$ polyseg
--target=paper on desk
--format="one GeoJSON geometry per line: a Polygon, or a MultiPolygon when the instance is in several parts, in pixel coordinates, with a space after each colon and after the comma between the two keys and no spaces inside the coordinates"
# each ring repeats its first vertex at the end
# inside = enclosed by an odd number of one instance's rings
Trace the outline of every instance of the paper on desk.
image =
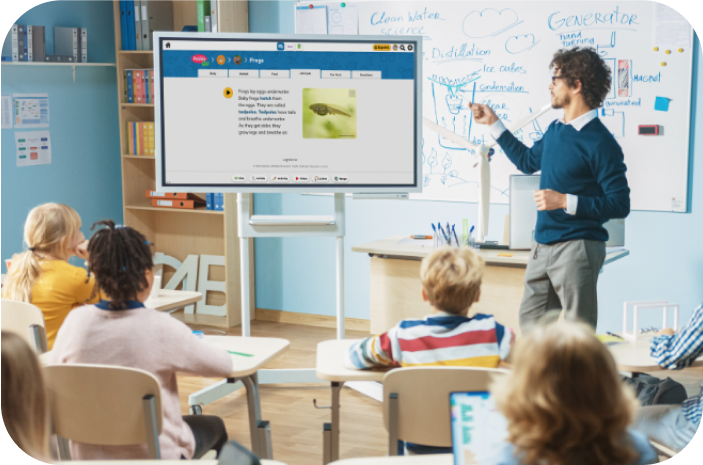
{"type": "Polygon", "coordinates": [[[327,7],[323,5],[316,5],[311,8],[308,6],[296,6],[295,30],[296,34],[327,34],[327,7]]]}
{"type": "Polygon", "coordinates": [[[675,10],[661,3],[653,2],[654,18],[652,33],[652,45],[656,47],[689,47],[691,44],[691,25],[686,19],[675,10]]]}
{"type": "Polygon", "coordinates": [[[599,341],[606,345],[613,345],[626,342],[624,339],[610,335],[606,334],[597,334],[596,337],[599,341]]]}
{"type": "Polygon", "coordinates": [[[2,129],[11,128],[13,127],[12,120],[12,101],[11,96],[2,96],[2,129]]]}
{"type": "Polygon", "coordinates": [[[397,243],[400,245],[409,245],[416,246],[422,248],[433,248],[434,243],[434,239],[412,239],[407,237],[402,239],[397,243]]]}
{"type": "Polygon", "coordinates": [[[330,5],[328,8],[328,34],[335,34],[358,35],[358,16],[357,7],[354,5],[348,5],[344,7],[330,5]]]}

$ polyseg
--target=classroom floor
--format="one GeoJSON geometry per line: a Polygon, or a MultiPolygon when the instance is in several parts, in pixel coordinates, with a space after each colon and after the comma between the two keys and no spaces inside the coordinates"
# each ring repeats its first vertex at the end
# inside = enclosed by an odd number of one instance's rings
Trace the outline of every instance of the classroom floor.
{"type": "MultiPolygon", "coordinates": [[[[320,464],[322,460],[322,424],[330,421],[330,409],[318,410],[313,405],[313,399],[317,399],[320,406],[330,405],[330,393],[329,384],[313,384],[263,385],[260,390],[263,420],[270,420],[274,458],[289,465],[301,465],[320,464]]],[[[387,433],[383,425],[381,403],[346,387],[342,392],[341,408],[340,459],[387,455],[387,433]]],[[[318,342],[335,338],[335,329],[329,328],[262,321],[251,321],[251,336],[285,338],[291,342],[290,349],[267,366],[267,368],[314,368],[316,359],[316,347],[318,342]]],[[[250,447],[247,407],[245,391],[241,389],[225,398],[204,407],[203,413],[218,415],[224,420],[230,439],[234,439],[245,446],[250,447]]],[[[651,372],[653,376],[661,378],[670,377],[684,385],[689,396],[699,394],[703,373],[702,368],[676,372],[651,372]]],[[[187,376],[178,376],[179,395],[183,414],[188,412],[187,396],[219,380],[187,376]]],[[[347,338],[362,338],[370,334],[357,331],[346,331],[347,338]]],[[[241,334],[240,326],[228,329],[226,334],[237,336],[241,334]]],[[[208,330],[213,328],[197,325],[188,325],[193,329],[208,330]]]]}
{"type": "MultiPolygon", "coordinates": [[[[313,405],[313,399],[317,399],[318,405],[325,406],[330,404],[330,392],[329,383],[308,385],[296,384],[260,386],[262,419],[270,421],[274,458],[289,465],[306,465],[322,463],[322,424],[330,421],[330,409],[318,410],[313,405]]],[[[383,425],[382,404],[349,388],[342,391],[341,406],[340,458],[383,456],[387,453],[387,433],[383,425]]],[[[290,349],[267,366],[267,368],[315,368],[317,342],[335,338],[335,329],[264,321],[252,321],[251,336],[286,338],[291,342],[290,349]]],[[[203,414],[214,414],[223,418],[230,438],[250,448],[250,440],[245,390],[241,389],[225,398],[204,407],[203,414]]],[[[179,375],[178,382],[179,394],[183,415],[188,413],[187,396],[219,380],[179,375]]],[[[345,331],[348,338],[366,337],[370,334],[357,331],[345,331]]],[[[227,330],[228,335],[241,336],[240,326],[227,330]]],[[[188,325],[193,329],[213,329],[205,326],[188,325]]]]}

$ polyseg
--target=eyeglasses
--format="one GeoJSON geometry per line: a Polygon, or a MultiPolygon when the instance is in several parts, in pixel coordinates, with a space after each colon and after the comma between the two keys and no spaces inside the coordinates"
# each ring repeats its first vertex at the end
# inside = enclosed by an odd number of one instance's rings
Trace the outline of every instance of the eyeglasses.
{"type": "Polygon", "coordinates": [[[557,80],[562,79],[564,78],[561,76],[552,76],[551,78],[553,86],[554,85],[555,85],[557,80]]]}

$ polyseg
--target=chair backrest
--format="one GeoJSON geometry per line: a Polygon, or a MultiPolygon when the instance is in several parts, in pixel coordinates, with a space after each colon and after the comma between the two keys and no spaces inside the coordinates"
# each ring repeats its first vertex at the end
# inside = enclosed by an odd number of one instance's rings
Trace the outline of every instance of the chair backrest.
{"type": "Polygon", "coordinates": [[[130,445],[148,443],[152,458],[158,458],[158,436],[162,430],[162,413],[160,385],[156,377],[150,373],[139,369],[112,366],[79,364],[44,366],[44,375],[50,402],[51,414],[55,433],[64,438],[83,443],[102,445],[130,445]],[[152,450],[152,446],[156,448],[155,454],[152,450]]]}
{"type": "Polygon", "coordinates": [[[45,352],[48,348],[46,337],[45,324],[42,311],[36,306],[30,303],[15,301],[7,299],[2,299],[0,307],[1,329],[13,332],[17,334],[39,353],[45,352]]]}
{"type": "Polygon", "coordinates": [[[450,412],[450,393],[466,391],[487,391],[495,376],[505,376],[507,371],[500,369],[469,367],[411,367],[389,371],[383,379],[384,403],[383,408],[384,424],[390,435],[389,452],[397,451],[396,439],[429,446],[452,447],[450,412]],[[397,419],[393,420],[393,412],[392,403],[394,403],[397,419]],[[397,397],[391,401],[391,396],[397,397]]]}

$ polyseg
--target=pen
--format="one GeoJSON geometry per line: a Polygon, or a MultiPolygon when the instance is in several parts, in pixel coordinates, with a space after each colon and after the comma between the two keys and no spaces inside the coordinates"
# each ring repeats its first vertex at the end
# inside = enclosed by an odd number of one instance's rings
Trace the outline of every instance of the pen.
{"type": "Polygon", "coordinates": [[[431,235],[410,235],[409,237],[412,239],[433,239],[433,236],[431,235]]]}
{"type": "Polygon", "coordinates": [[[454,237],[458,248],[460,245],[460,244],[457,237],[455,230],[455,225],[452,225],[452,232],[454,236],[454,237]]]}
{"type": "Polygon", "coordinates": [[[445,232],[441,225],[441,223],[438,223],[438,226],[441,233],[447,243],[451,242],[450,241],[449,236],[445,232]]]}
{"type": "Polygon", "coordinates": [[[625,339],[620,336],[614,333],[610,332],[606,332],[607,335],[612,336],[617,338],[622,339],[624,340],[625,339]]]}

